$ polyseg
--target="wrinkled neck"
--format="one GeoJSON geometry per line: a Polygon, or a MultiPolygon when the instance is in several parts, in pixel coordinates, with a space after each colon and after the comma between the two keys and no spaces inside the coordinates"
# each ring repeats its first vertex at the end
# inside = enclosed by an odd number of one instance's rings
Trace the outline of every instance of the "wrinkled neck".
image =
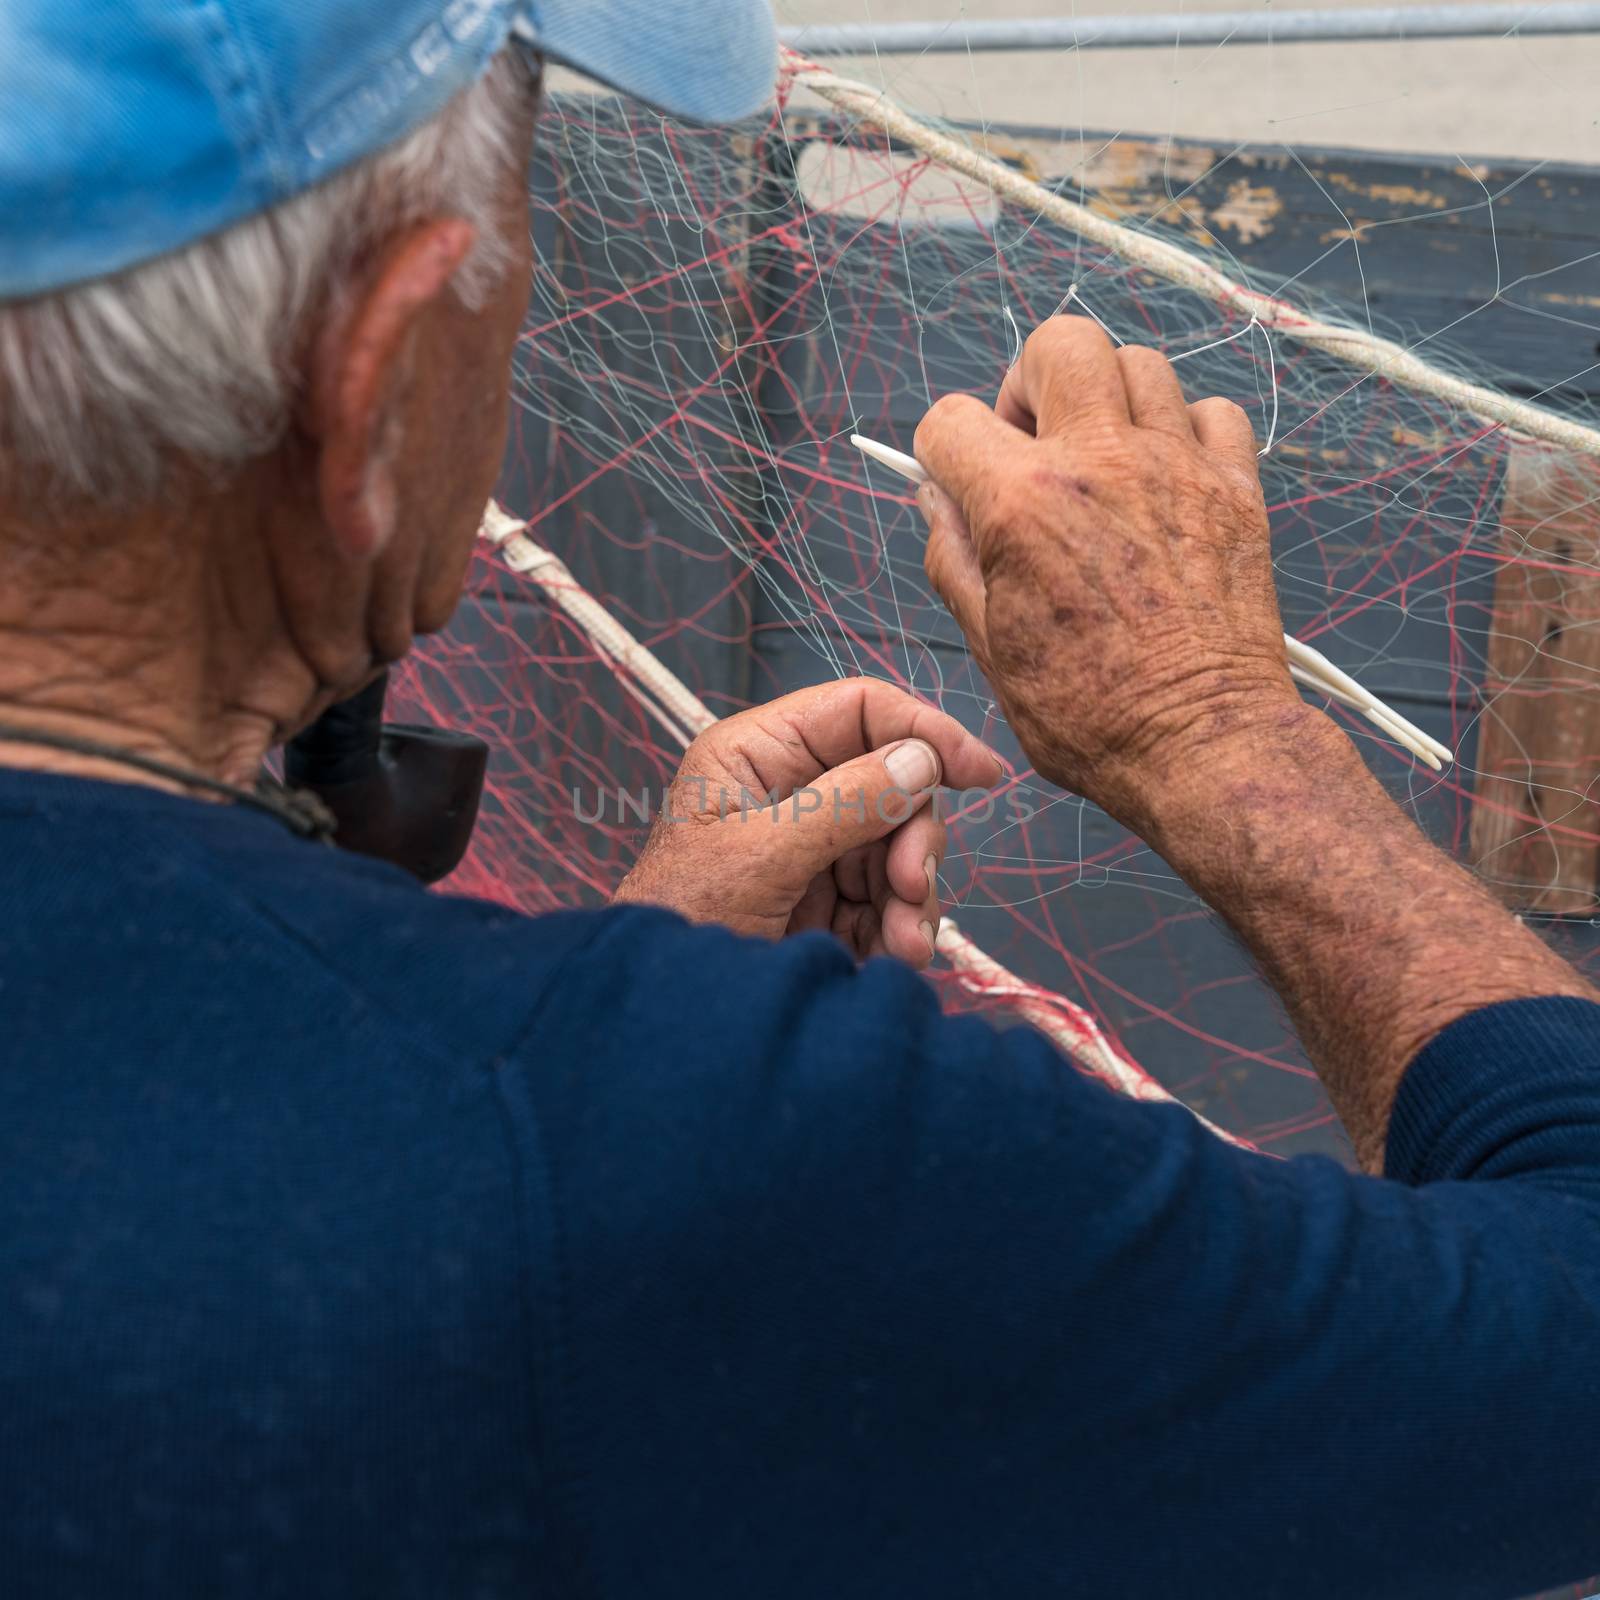
{"type": "MultiPolygon", "coordinates": [[[[315,692],[309,669],[298,662],[283,620],[260,532],[216,505],[97,521],[85,516],[44,527],[0,505],[0,723],[17,731],[92,742],[235,784],[251,784],[267,751],[315,692]]],[[[168,787],[173,783],[99,757],[17,740],[0,740],[0,765],[168,787]]]]}

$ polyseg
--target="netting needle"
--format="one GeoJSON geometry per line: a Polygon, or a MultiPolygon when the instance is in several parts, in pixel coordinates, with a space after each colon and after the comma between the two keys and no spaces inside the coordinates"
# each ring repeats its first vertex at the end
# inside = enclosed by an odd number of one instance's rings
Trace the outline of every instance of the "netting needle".
{"type": "Polygon", "coordinates": [[[866,456],[912,482],[919,484],[927,480],[928,474],[918,461],[910,455],[853,432],[850,436],[850,442],[866,456]]]}
{"type": "MultiPolygon", "coordinates": [[[[1452,750],[1378,699],[1312,647],[1285,633],[1284,640],[1293,680],[1324,695],[1358,713],[1436,772],[1455,759],[1452,750]]],[[[929,475],[913,456],[856,433],[850,434],[850,442],[867,457],[913,483],[924,483],[929,475]]]]}

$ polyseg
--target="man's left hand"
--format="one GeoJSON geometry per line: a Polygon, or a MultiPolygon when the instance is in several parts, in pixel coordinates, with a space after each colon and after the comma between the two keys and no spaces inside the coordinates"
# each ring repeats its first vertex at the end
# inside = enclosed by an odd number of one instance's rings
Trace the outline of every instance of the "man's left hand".
{"type": "Polygon", "coordinates": [[[945,849],[945,825],[930,802],[935,787],[990,788],[1003,775],[1000,759],[956,721],[885,682],[855,678],[806,689],[716,723],[692,743],[639,860],[617,892],[616,900],[664,905],[690,918],[770,939],[810,929],[832,930],[859,958],[886,952],[921,968],[931,960],[940,917],[937,877],[945,849]]]}

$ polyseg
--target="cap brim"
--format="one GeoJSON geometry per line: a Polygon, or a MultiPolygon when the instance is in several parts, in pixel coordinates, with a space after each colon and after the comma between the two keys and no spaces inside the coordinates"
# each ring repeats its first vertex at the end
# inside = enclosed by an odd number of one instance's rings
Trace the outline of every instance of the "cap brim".
{"type": "Polygon", "coordinates": [[[754,115],[771,101],[777,68],[777,34],[768,0],[567,0],[521,0],[512,23],[512,34],[546,59],[566,65],[673,116],[700,123],[729,123],[754,115]]]}

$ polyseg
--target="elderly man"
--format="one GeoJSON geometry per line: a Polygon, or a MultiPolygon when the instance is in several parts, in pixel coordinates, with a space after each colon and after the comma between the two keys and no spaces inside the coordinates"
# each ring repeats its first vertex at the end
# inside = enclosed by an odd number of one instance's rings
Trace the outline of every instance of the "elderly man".
{"type": "Polygon", "coordinates": [[[1034,336],[995,406],[947,399],[920,429],[931,571],[1037,769],[1135,827],[1227,918],[1284,998],[1371,1175],[1230,1149],[1181,1111],[1127,1104],[1076,1077],[1037,1036],[944,1017],[912,968],[929,957],[942,835],[922,790],[994,781],[995,759],[954,723],[882,684],[835,684],[729,720],[690,749],[683,779],[834,793],[821,811],[657,830],[621,897],[641,904],[534,919],[427,893],[397,870],[304,840],[293,805],[252,787],[266,752],[450,617],[504,439],[508,364],[530,278],[525,183],[540,57],[564,60],[684,116],[735,118],[770,92],[772,26],[758,0],[11,0],[0,15],[0,984],[5,1013],[0,1218],[5,1593],[22,1596],[1229,1596],[1509,1596],[1600,1567],[1600,1016],[1592,989],[1421,838],[1287,676],[1249,425],[1225,402],[1187,403],[1164,360],[1063,320],[1034,336]]]}

